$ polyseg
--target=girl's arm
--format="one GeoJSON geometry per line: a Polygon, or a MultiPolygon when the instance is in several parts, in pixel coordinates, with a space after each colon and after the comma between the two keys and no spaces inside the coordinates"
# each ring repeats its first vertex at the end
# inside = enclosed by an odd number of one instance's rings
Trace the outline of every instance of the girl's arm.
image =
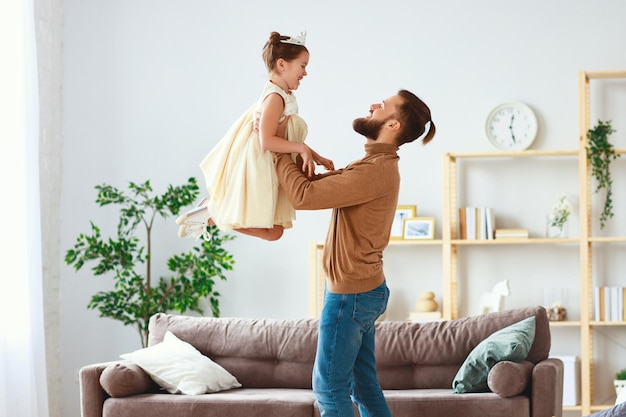
{"type": "Polygon", "coordinates": [[[318,154],[318,153],[311,149],[315,163],[318,165],[324,166],[326,170],[330,171],[334,170],[334,165],[333,161],[318,154]]]}
{"type": "Polygon", "coordinates": [[[277,94],[270,94],[265,99],[262,105],[261,116],[259,122],[259,136],[262,149],[277,153],[298,153],[303,161],[302,171],[309,177],[315,174],[315,161],[312,150],[308,146],[303,143],[299,143],[291,142],[277,135],[279,119],[284,110],[284,103],[282,97],[277,94]]]}

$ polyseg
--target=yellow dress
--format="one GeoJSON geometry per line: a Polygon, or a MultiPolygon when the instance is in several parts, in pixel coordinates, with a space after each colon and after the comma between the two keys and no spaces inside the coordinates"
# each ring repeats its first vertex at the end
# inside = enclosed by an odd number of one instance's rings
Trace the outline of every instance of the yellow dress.
{"type": "MultiPolygon", "coordinates": [[[[260,112],[262,102],[269,94],[277,93],[283,98],[285,105],[284,115],[290,116],[286,131],[287,140],[299,143],[303,143],[309,130],[305,121],[297,115],[298,109],[295,96],[284,92],[281,88],[268,81],[258,102],[248,109],[231,127],[226,134],[202,161],[200,167],[204,175],[209,196],[208,210],[212,219],[220,229],[227,230],[238,228],[270,228],[277,224],[289,229],[295,217],[295,211],[278,182],[271,152],[262,150],[258,133],[253,128],[254,117],[260,112]]],[[[297,154],[292,154],[294,161],[297,154]]]]}

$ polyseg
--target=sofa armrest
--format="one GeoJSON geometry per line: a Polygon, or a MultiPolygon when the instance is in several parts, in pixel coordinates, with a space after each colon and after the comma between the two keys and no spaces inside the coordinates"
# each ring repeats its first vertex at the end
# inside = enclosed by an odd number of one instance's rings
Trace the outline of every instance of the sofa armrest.
{"type": "Polygon", "coordinates": [[[531,362],[527,361],[518,362],[506,361],[500,361],[494,365],[492,369],[489,371],[487,383],[490,390],[502,397],[511,397],[516,396],[527,390],[531,385],[532,371],[536,365],[531,362]]]}
{"type": "Polygon", "coordinates": [[[100,376],[106,367],[119,361],[109,362],[89,365],[82,367],[79,372],[80,399],[81,405],[81,417],[102,417],[103,404],[108,395],[103,389],[100,383],[100,376]]]}
{"type": "Polygon", "coordinates": [[[532,417],[562,417],[563,387],[563,362],[559,359],[553,358],[549,358],[536,364],[532,373],[531,413],[532,417]]]}

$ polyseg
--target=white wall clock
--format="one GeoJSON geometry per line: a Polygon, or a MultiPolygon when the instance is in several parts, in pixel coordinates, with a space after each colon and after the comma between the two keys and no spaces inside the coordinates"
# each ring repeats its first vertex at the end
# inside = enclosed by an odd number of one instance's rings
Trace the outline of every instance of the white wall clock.
{"type": "Polygon", "coordinates": [[[495,147],[501,150],[512,151],[517,151],[527,149],[533,142],[537,134],[537,119],[533,110],[527,105],[521,102],[508,102],[499,105],[490,112],[486,121],[486,133],[489,140],[495,147]]]}

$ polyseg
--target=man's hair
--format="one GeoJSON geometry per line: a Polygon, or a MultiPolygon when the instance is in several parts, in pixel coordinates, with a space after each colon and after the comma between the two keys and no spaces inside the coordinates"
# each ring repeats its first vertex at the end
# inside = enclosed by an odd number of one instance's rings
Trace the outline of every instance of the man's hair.
{"type": "Polygon", "coordinates": [[[424,145],[430,142],[436,133],[436,129],[435,125],[431,119],[431,113],[429,107],[420,99],[408,90],[399,90],[397,94],[404,99],[402,104],[398,105],[395,110],[396,118],[401,122],[401,128],[398,133],[397,142],[398,146],[407,143],[412,142],[424,134],[426,128],[426,124],[430,123],[429,130],[422,140],[422,144],[424,145]]]}

